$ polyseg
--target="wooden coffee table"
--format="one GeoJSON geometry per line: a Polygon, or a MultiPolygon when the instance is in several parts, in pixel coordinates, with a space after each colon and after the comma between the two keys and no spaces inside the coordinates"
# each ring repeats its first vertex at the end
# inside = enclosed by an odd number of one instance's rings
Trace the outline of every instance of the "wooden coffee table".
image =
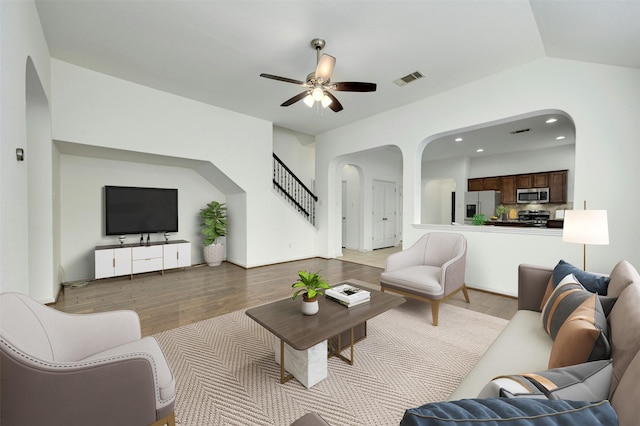
{"type": "MultiPolygon", "coordinates": [[[[302,297],[295,300],[289,298],[247,310],[247,315],[273,334],[277,338],[273,349],[276,353],[276,361],[280,363],[280,382],[284,383],[295,377],[308,388],[326,377],[327,357],[336,356],[352,365],[354,361],[354,329],[368,320],[384,312],[405,302],[405,298],[364,287],[371,293],[371,300],[367,303],[349,308],[319,295],[319,312],[311,316],[302,315],[301,309],[302,297]],[[343,347],[339,337],[345,332],[349,332],[351,357],[347,358],[339,353],[343,347]],[[285,351],[291,359],[289,371],[294,370],[291,374],[285,374],[285,351]],[[327,344],[327,340],[337,336],[338,344],[329,351],[327,344]]],[[[349,282],[355,286],[359,285],[349,282]]]]}

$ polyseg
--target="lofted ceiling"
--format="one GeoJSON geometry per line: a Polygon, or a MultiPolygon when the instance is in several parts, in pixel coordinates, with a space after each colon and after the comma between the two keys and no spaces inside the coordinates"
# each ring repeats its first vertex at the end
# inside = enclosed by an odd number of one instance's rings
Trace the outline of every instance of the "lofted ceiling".
{"type": "Polygon", "coordinates": [[[269,121],[279,126],[312,135],[321,133],[545,56],[640,68],[640,0],[541,0],[309,1],[211,1],[165,0],[113,1],[91,0],[79,1],[35,0],[51,57],[119,78],[269,121]],[[360,81],[377,83],[377,91],[370,93],[334,92],[345,108],[339,113],[307,107],[302,101],[286,108],[279,105],[302,90],[296,85],[259,77],[261,72],[302,80],[315,69],[316,55],[309,42],[316,37],[326,39],[324,52],[338,58],[331,81],[360,81]],[[417,70],[426,76],[400,88],[393,81],[417,70]]]}

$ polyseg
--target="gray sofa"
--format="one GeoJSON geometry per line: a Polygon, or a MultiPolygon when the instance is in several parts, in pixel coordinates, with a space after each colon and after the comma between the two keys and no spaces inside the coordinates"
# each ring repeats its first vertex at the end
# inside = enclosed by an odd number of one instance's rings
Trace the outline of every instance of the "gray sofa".
{"type": "MultiPolygon", "coordinates": [[[[542,327],[541,304],[554,268],[522,264],[518,267],[518,311],[509,323],[450,397],[450,401],[478,397],[492,379],[499,376],[546,371],[554,342],[542,327]]],[[[640,274],[628,261],[620,261],[611,272],[607,295],[618,298],[607,318],[608,322],[613,372],[609,387],[609,400],[619,419],[619,424],[623,426],[637,425],[640,417],[640,324],[640,274]]]]}

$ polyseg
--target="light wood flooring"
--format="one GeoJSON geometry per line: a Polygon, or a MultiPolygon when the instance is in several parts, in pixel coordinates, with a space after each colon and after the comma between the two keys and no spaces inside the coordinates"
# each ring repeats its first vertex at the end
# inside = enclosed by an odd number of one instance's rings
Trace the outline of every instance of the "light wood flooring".
{"type": "MultiPolygon", "coordinates": [[[[384,265],[384,259],[390,253],[400,249],[394,248],[366,253],[345,250],[342,257],[338,259],[315,258],[247,269],[224,261],[218,268],[199,265],[184,269],[168,271],[163,274],[155,273],[136,275],[131,279],[123,277],[91,281],[84,287],[64,287],[53,307],[61,311],[71,313],[89,313],[125,309],[135,310],[140,315],[142,332],[145,336],[223,314],[291,296],[291,284],[296,281],[298,269],[319,272],[330,284],[353,278],[378,285],[383,266],[370,265],[384,265]]],[[[467,304],[460,293],[445,302],[461,307],[508,319],[514,314],[518,303],[512,298],[474,290],[470,290],[471,303],[467,304]]],[[[431,324],[431,317],[425,319],[426,324],[431,324]]]]}

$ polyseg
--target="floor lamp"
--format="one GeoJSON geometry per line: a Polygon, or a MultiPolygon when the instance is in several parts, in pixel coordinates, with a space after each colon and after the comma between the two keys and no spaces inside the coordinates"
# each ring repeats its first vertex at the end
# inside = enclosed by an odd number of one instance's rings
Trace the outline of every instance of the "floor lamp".
{"type": "Polygon", "coordinates": [[[585,203],[585,210],[566,210],[565,213],[563,228],[563,241],[567,242],[583,244],[583,268],[586,272],[586,244],[604,245],[609,244],[607,210],[586,210],[586,200],[585,203]]]}

